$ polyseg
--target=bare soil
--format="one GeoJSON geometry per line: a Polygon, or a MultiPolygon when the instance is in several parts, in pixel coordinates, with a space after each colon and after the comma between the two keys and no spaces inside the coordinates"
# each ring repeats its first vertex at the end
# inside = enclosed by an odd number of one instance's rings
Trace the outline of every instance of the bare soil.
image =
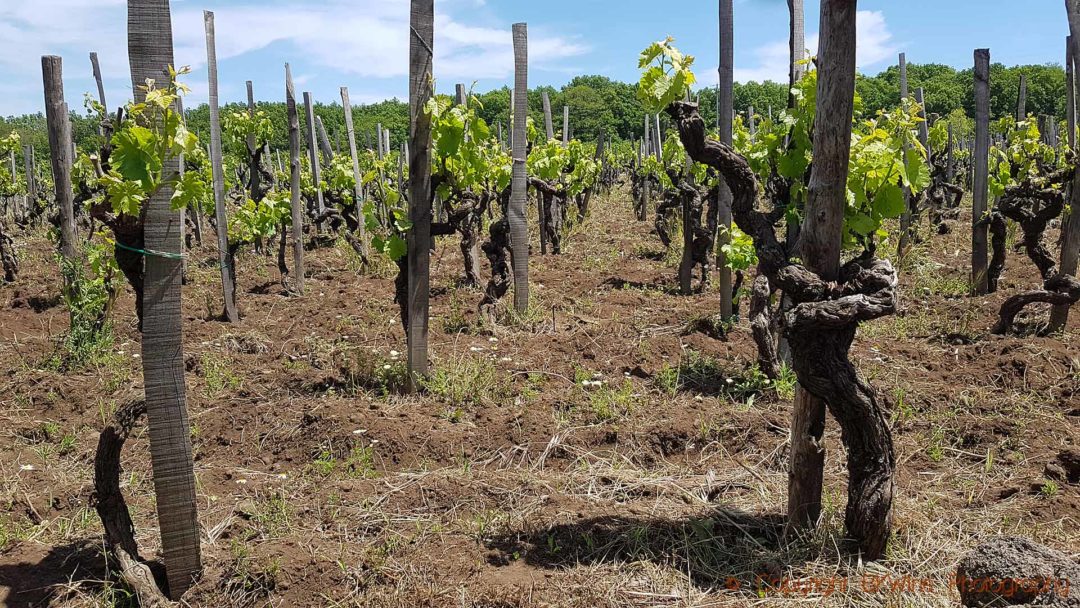
{"type": "MultiPolygon", "coordinates": [[[[901,264],[902,312],[861,328],[851,356],[891,409],[899,465],[893,537],[886,560],[868,566],[846,551],[843,539],[844,457],[835,422],[828,423],[825,514],[814,532],[783,536],[792,381],[769,383],[752,367],[756,353],[744,319],[722,340],[696,330],[718,309],[718,292],[679,296],[675,255],[665,255],[649,224],[635,222],[626,191],[597,199],[588,222],[571,230],[561,256],[531,257],[532,302],[527,315],[503,314],[497,327],[484,326],[476,312],[480,291],[457,287],[462,265],[456,241],[442,240],[433,256],[432,377],[425,395],[400,396],[405,346],[388,269],[362,273],[346,244],[309,250],[307,295],[288,298],[279,285],[274,257],[243,253],[238,266],[241,323],[222,323],[213,246],[193,250],[184,293],[184,348],[206,572],[184,601],[191,606],[735,606],[816,602],[829,606],[955,606],[959,597],[951,582],[961,555],[992,534],[1024,535],[1075,556],[1080,549],[1080,487],[1045,470],[1060,452],[1080,447],[1080,311],[1075,311],[1065,336],[988,336],[1001,300],[1038,284],[1038,273],[1022,253],[1011,252],[999,294],[966,297],[970,239],[965,218],[948,236],[931,235],[901,264]]],[[[59,297],[59,275],[43,234],[19,237],[23,276],[0,291],[0,604],[11,606],[109,606],[135,603],[106,573],[100,523],[90,501],[97,434],[116,408],[143,397],[139,342],[130,290],[120,296],[114,316],[115,345],[76,370],[54,364],[68,316],[59,297]]],[[[143,557],[155,560],[158,538],[145,421],[126,448],[124,482],[143,557]]],[[[1021,321],[1034,328],[1047,314],[1034,307],[1021,321]]]]}

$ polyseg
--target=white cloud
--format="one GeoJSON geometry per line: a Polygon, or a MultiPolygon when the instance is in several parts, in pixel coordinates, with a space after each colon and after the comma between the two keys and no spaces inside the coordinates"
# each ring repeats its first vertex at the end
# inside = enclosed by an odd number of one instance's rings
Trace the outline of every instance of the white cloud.
{"type": "MultiPolygon", "coordinates": [[[[317,4],[263,0],[204,0],[203,4],[173,0],[173,25],[176,62],[197,70],[188,80],[193,84],[205,78],[205,49],[203,5],[215,11],[218,62],[242,57],[262,66],[291,61],[311,69],[325,68],[325,78],[360,77],[364,79],[388,79],[377,86],[407,92],[409,9],[408,0],[325,0],[317,4]]],[[[33,110],[42,107],[39,57],[44,54],[62,54],[66,64],[69,104],[77,106],[78,93],[90,89],[88,51],[98,51],[108,91],[129,89],[126,44],[126,0],[0,0],[0,69],[14,95],[0,100],[0,115],[33,110]]],[[[483,7],[483,0],[450,0],[440,5],[435,24],[435,77],[441,81],[468,82],[482,78],[504,78],[512,75],[513,57],[509,23],[492,27],[467,25],[455,19],[454,10],[483,7]]],[[[586,54],[590,49],[575,39],[534,29],[530,38],[530,63],[535,67],[558,69],[562,60],[586,54]]],[[[195,86],[189,106],[205,100],[205,88],[195,86]]],[[[222,81],[222,97],[228,98],[228,83],[222,81]]],[[[110,105],[121,102],[111,97],[110,105]]]]}
{"type": "MultiPolygon", "coordinates": [[[[857,65],[861,70],[896,56],[898,49],[893,42],[893,36],[881,11],[857,11],[857,65]]],[[[756,47],[749,60],[741,60],[737,55],[734,73],[734,80],[739,82],[771,80],[777,82],[786,82],[788,78],[789,50],[787,39],[756,47]]],[[[818,43],[818,33],[807,36],[807,47],[811,54],[816,54],[818,43]]],[[[712,82],[716,82],[715,75],[712,82]]]]}

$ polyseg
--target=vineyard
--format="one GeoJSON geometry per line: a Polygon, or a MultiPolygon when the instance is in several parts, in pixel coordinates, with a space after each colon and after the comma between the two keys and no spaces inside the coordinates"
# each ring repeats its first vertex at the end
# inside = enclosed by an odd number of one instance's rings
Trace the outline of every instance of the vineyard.
{"type": "Polygon", "coordinates": [[[513,51],[513,85],[493,92],[441,81],[435,0],[410,0],[408,101],[354,104],[346,86],[334,100],[316,100],[288,62],[275,83],[246,81],[247,100],[221,101],[215,13],[204,10],[206,83],[175,61],[170,0],[126,0],[130,90],[108,90],[100,63],[124,60],[88,50],[90,65],[41,56],[44,113],[0,122],[0,606],[342,606],[567,607],[803,605],[848,606],[1080,606],[1080,233],[1079,200],[1080,0],[1053,6],[1073,35],[1052,45],[1065,64],[1004,68],[977,48],[967,71],[900,61],[877,79],[856,74],[857,0],[821,0],[816,50],[808,51],[803,0],[788,0],[789,81],[781,84],[734,83],[740,3],[719,0],[719,83],[685,50],[705,43],[656,35],[635,58],[637,83],[578,76],[564,89],[530,86],[529,27],[518,22],[504,34],[513,51]],[[94,75],[96,91],[75,91],[63,79],[78,69],[94,75]],[[209,91],[206,105],[184,107],[194,88],[209,91]]]}

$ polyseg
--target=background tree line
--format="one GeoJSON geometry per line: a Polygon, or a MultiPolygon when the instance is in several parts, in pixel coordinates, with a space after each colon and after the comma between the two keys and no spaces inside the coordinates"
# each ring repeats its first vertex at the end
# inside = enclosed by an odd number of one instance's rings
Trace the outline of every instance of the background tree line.
{"type": "MultiPolygon", "coordinates": [[[[529,90],[529,111],[538,128],[543,128],[542,93],[547,92],[551,100],[556,132],[561,132],[563,105],[569,105],[572,136],[590,142],[602,131],[623,140],[641,137],[645,112],[637,98],[635,85],[596,75],[576,77],[559,89],[547,85],[529,90]]],[[[1011,66],[994,63],[991,67],[991,118],[1015,114],[1020,75],[1027,76],[1027,112],[1064,118],[1065,74],[1060,64],[1011,66]]],[[[974,116],[973,69],[959,70],[942,64],[908,64],[909,89],[924,88],[928,113],[944,116],[954,114],[974,116]]],[[[353,106],[355,128],[359,145],[374,147],[376,124],[390,130],[392,146],[399,148],[408,136],[408,101],[393,99],[377,103],[353,106]]],[[[861,113],[870,117],[880,109],[895,106],[899,99],[899,67],[893,65],[875,76],[858,76],[856,88],[862,100],[861,113]]],[[[787,106],[787,84],[769,81],[734,84],[734,108],[743,116],[750,106],[761,115],[787,106]]],[[[48,142],[44,114],[38,113],[0,119],[0,137],[16,130],[43,161],[47,158],[48,142]]],[[[476,94],[484,108],[478,113],[493,127],[502,122],[505,137],[508,131],[510,89],[506,87],[476,94]]],[[[317,103],[313,111],[322,118],[332,145],[346,146],[344,118],[340,102],[317,103]]],[[[277,127],[270,145],[273,149],[288,150],[285,102],[258,102],[256,108],[265,112],[277,127]]],[[[78,145],[90,151],[96,147],[97,121],[84,113],[72,112],[73,128],[78,145]]],[[[190,128],[200,134],[209,130],[209,108],[204,104],[186,111],[190,128]]],[[[713,88],[699,89],[703,117],[710,125],[716,121],[716,94],[713,88]]],[[[247,110],[246,102],[224,104],[222,113],[247,110]]],[[[301,119],[302,136],[306,142],[306,123],[301,119]]]]}

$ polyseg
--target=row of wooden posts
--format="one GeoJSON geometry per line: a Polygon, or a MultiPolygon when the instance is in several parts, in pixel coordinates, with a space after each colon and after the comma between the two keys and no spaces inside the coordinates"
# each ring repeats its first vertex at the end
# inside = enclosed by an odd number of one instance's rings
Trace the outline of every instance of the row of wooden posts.
{"type": "MultiPolygon", "coordinates": [[[[202,571],[190,434],[185,399],[181,306],[182,240],[185,227],[181,213],[170,210],[171,189],[165,186],[148,201],[144,228],[146,297],[143,304],[143,360],[154,480],[169,595],[179,599],[202,571]]],[[[407,333],[410,388],[416,390],[420,378],[427,373],[431,220],[430,173],[418,170],[409,179],[409,211],[412,227],[408,236],[408,306],[410,322],[407,333]]],[[[528,238],[525,211],[526,194],[527,26],[521,22],[512,27],[515,61],[514,115],[510,137],[513,157],[511,200],[509,206],[516,309],[523,312],[528,306],[528,238]]],[[[75,263],[77,255],[71,176],[73,157],[70,117],[63,95],[61,58],[49,55],[42,60],[56,199],[62,224],[60,248],[63,255],[75,263]]],[[[410,21],[410,136],[407,151],[410,166],[430,166],[431,123],[423,108],[433,94],[434,0],[413,0],[410,21]]],[[[133,97],[139,102],[146,94],[140,87],[149,79],[159,80],[166,67],[174,65],[170,5],[169,0],[128,0],[128,43],[133,97]]],[[[211,125],[210,144],[218,244],[226,315],[231,322],[238,319],[227,238],[215,37],[213,12],[205,11],[204,16],[206,34],[211,125]]],[[[289,127],[293,257],[297,282],[303,278],[302,210],[300,206],[300,152],[299,113],[290,66],[286,65],[286,99],[289,127]]],[[[310,93],[304,96],[309,137],[307,141],[315,180],[319,180],[318,148],[329,148],[324,127],[314,118],[310,93]]],[[[361,183],[347,88],[341,90],[355,178],[361,183]]],[[[96,53],[91,57],[103,106],[104,94],[96,53]]],[[[179,159],[170,159],[163,173],[179,172],[179,159]]],[[[388,136],[380,134],[380,151],[388,151],[388,136]]],[[[568,109],[564,109],[564,139],[568,139],[568,109]]],[[[249,111],[254,111],[253,94],[248,84],[249,111]]]]}
{"type": "MultiPolygon", "coordinates": [[[[181,335],[181,258],[184,224],[181,214],[170,209],[170,188],[163,188],[148,201],[145,225],[145,268],[146,293],[142,347],[153,473],[169,593],[176,599],[193,583],[201,568],[194,478],[188,416],[185,403],[184,364],[181,335]]],[[[418,170],[409,178],[409,211],[412,227],[408,236],[408,365],[411,389],[427,371],[431,224],[430,173],[418,170]]],[[[515,24],[512,29],[515,63],[511,196],[508,210],[514,275],[514,307],[521,312],[529,306],[526,204],[527,25],[515,24]]],[[[825,424],[825,405],[799,388],[792,427],[792,473],[789,488],[789,519],[806,525],[817,520],[820,513],[822,454],[818,448],[825,424]]],[[[421,110],[433,94],[434,0],[411,0],[408,165],[422,168],[430,165],[431,119],[421,110]]],[[[54,184],[62,222],[60,253],[73,259],[76,254],[71,183],[72,150],[70,120],[63,94],[60,58],[48,56],[42,60],[54,184]]],[[[128,0],[128,42],[133,94],[137,102],[146,94],[138,88],[149,78],[158,79],[165,67],[174,64],[169,0],[128,0]]],[[[213,13],[205,12],[211,114],[211,146],[218,239],[227,316],[236,320],[235,299],[229,312],[231,283],[226,230],[213,13]]],[[[986,212],[989,135],[989,50],[975,51],[976,135],[975,139],[974,214],[976,221],[986,212]]],[[[732,0],[720,0],[720,88],[718,117],[721,141],[731,143],[732,0]]],[[[288,107],[292,214],[295,228],[301,226],[299,113],[290,69],[286,64],[286,98],[288,107]]],[[[825,280],[836,279],[839,259],[838,242],[804,247],[804,263],[825,280]]],[[[987,253],[986,228],[973,224],[972,276],[977,293],[985,293],[987,253]]],[[[800,75],[803,44],[802,0],[791,0],[791,81],[800,75]]],[[[1062,272],[1075,273],[1080,224],[1071,214],[1063,249],[1062,272]]],[[[318,171],[317,122],[312,115],[310,94],[305,95],[312,169],[318,171]]],[[[1076,81],[1070,77],[1068,123],[1070,145],[1075,145],[1076,81]]],[[[303,279],[303,247],[300,229],[294,229],[292,242],[297,279],[303,279]]],[[[342,89],[354,173],[358,173],[347,90],[342,89]]],[[[730,315],[730,275],[726,285],[721,278],[721,314],[730,315]]],[[[1080,57],[1080,37],[1069,44],[1069,71],[1074,74],[1073,58],[1080,57]]],[[[805,239],[824,238],[824,232],[807,227],[805,239]]],[[[720,224],[730,227],[730,205],[720,205],[729,211],[720,224]]],[[[568,111],[564,108],[564,139],[568,139],[568,111]]],[[[178,171],[178,160],[172,159],[165,172],[178,171]]],[[[555,137],[549,117],[545,125],[549,139],[555,137]]],[[[544,95],[545,117],[550,116],[550,101],[544,95]]],[[[319,135],[324,150],[328,145],[324,128],[319,135]]],[[[1080,16],[1072,29],[1080,28],[1080,16]]]]}

